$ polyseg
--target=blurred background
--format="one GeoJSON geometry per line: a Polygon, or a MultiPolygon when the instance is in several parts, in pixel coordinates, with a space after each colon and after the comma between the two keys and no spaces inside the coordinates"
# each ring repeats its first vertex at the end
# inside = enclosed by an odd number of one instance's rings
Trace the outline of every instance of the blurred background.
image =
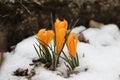
{"type": "Polygon", "coordinates": [[[61,20],[64,19],[68,20],[69,24],[73,19],[73,22],[78,19],[79,19],[77,26],[83,25],[87,27],[88,29],[91,25],[88,23],[92,20],[105,24],[109,24],[113,23],[119,26],[120,28],[120,0],[0,0],[0,52],[9,51],[11,51],[17,43],[26,38],[32,35],[34,35],[34,31],[36,34],[40,28],[44,28],[51,29],[52,25],[51,24],[51,13],[53,17],[53,19],[54,21],[56,17],[60,18],[61,20]]]}

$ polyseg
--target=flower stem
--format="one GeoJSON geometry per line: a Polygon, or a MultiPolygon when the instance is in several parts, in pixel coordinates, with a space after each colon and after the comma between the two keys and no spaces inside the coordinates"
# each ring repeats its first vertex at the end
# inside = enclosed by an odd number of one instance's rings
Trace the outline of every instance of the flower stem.
{"type": "Polygon", "coordinates": [[[53,58],[52,69],[54,72],[56,70],[57,64],[57,60],[58,56],[54,56],[53,58]]]}

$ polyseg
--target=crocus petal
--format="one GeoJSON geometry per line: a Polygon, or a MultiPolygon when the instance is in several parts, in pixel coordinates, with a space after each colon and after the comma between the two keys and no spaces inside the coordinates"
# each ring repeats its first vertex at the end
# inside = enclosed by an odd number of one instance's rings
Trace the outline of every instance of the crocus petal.
{"type": "Polygon", "coordinates": [[[57,31],[61,29],[61,28],[65,28],[67,31],[68,23],[65,19],[62,21],[61,21],[58,19],[56,19],[56,21],[54,25],[55,29],[55,32],[59,32],[57,31]]]}
{"type": "Polygon", "coordinates": [[[38,35],[38,39],[41,41],[42,41],[44,37],[43,38],[43,33],[47,30],[45,29],[40,29],[37,35],[38,35]]]}
{"type": "Polygon", "coordinates": [[[63,28],[59,30],[57,34],[56,32],[56,50],[57,54],[59,54],[63,46],[65,38],[66,32],[67,30],[63,28]]]}
{"type": "Polygon", "coordinates": [[[67,45],[70,57],[73,59],[74,58],[76,54],[77,44],[79,40],[78,39],[77,35],[74,33],[70,33],[67,40],[67,45]]]}
{"type": "Polygon", "coordinates": [[[68,23],[65,19],[59,23],[59,27],[62,28],[63,28],[67,29],[68,25],[68,23]]]}
{"type": "Polygon", "coordinates": [[[45,39],[47,39],[47,44],[49,44],[53,38],[54,36],[54,32],[52,30],[48,30],[47,34],[48,36],[46,37],[49,37],[45,39]]]}
{"type": "Polygon", "coordinates": [[[53,38],[54,36],[54,32],[51,30],[47,30],[46,32],[46,29],[40,29],[38,33],[38,38],[41,42],[42,40],[41,44],[43,41],[43,45],[44,43],[48,45],[49,45],[49,44],[53,38]]]}

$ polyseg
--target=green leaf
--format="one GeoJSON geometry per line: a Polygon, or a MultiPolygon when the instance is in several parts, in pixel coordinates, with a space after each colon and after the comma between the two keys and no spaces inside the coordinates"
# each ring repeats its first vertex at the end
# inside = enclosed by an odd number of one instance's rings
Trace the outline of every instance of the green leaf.
{"type": "Polygon", "coordinates": [[[71,67],[72,68],[73,68],[73,64],[71,60],[68,58],[64,52],[63,50],[62,52],[65,58],[63,58],[71,67]]]}
{"type": "Polygon", "coordinates": [[[78,53],[76,53],[76,56],[77,66],[79,66],[79,62],[78,53]]]}
{"type": "Polygon", "coordinates": [[[46,54],[45,53],[47,62],[52,62],[52,58],[50,53],[48,49],[49,48],[45,48],[46,54]]]}
{"type": "Polygon", "coordinates": [[[52,28],[54,31],[54,23],[52,11],[50,15],[52,28]]]}
{"type": "Polygon", "coordinates": [[[40,59],[41,57],[37,49],[33,43],[34,48],[37,53],[39,57],[40,59]]]}
{"type": "Polygon", "coordinates": [[[39,54],[41,57],[45,57],[43,56],[44,52],[41,48],[40,45],[39,46],[36,42],[34,43],[38,46],[39,50],[39,54]]]}

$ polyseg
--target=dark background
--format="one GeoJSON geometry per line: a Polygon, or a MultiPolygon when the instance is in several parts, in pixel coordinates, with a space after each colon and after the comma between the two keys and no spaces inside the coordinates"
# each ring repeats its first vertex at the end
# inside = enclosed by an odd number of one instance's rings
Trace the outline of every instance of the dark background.
{"type": "Polygon", "coordinates": [[[8,0],[0,0],[0,51],[6,51],[11,50],[10,47],[17,44],[19,42],[25,38],[35,34],[33,32],[37,33],[39,29],[44,27],[48,29],[52,28],[51,27],[51,12],[53,16],[53,19],[55,19],[55,17],[59,17],[61,20],[64,19],[68,20],[68,21],[70,25],[70,21],[73,20],[73,22],[78,19],[80,20],[76,26],[83,25],[89,28],[89,21],[92,20],[93,20],[106,24],[114,23],[115,24],[120,28],[120,0],[16,0],[12,2],[8,0]]]}

